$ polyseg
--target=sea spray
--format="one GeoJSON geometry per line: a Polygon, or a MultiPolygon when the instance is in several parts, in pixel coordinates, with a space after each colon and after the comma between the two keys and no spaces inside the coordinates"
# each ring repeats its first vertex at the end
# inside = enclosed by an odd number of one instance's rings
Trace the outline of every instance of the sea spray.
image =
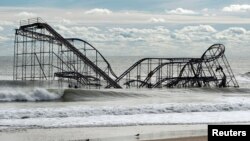
{"type": "Polygon", "coordinates": [[[48,101],[60,99],[62,95],[62,93],[49,92],[49,91],[43,88],[25,89],[17,89],[5,88],[0,90],[0,101],[4,102],[19,101],[48,101]]]}

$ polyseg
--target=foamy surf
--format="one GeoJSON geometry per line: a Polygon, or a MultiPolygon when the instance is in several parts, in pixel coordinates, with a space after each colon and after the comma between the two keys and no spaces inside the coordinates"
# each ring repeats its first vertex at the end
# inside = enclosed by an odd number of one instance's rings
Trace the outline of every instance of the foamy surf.
{"type": "Polygon", "coordinates": [[[0,119],[0,125],[7,128],[48,128],[83,127],[102,127],[123,126],[146,125],[166,125],[189,124],[204,124],[227,123],[249,123],[250,121],[249,117],[250,113],[249,111],[235,111],[231,112],[213,112],[191,113],[179,113],[157,114],[153,114],[131,115],[105,115],[101,116],[81,117],[77,117],[55,118],[43,118],[21,119],[0,119]]]}
{"type": "Polygon", "coordinates": [[[106,101],[118,99],[125,99],[130,98],[135,99],[155,97],[161,97],[165,98],[174,95],[181,95],[185,93],[185,96],[192,94],[197,94],[197,95],[210,93],[211,95],[216,94],[224,94],[228,95],[233,94],[244,94],[248,95],[250,92],[250,88],[237,88],[239,89],[231,88],[188,88],[184,90],[182,89],[162,89],[150,90],[146,89],[136,90],[95,90],[73,89],[59,89],[61,88],[56,89],[34,88],[14,88],[9,87],[5,88],[0,88],[0,102],[23,102],[56,101],[60,100],[61,101],[99,101],[101,100],[106,101]]]}
{"type": "Polygon", "coordinates": [[[114,115],[132,115],[155,114],[178,113],[211,112],[216,112],[245,111],[250,110],[250,100],[241,99],[235,98],[229,98],[228,101],[230,102],[210,103],[179,103],[157,104],[145,104],[130,106],[119,105],[109,106],[74,106],[51,108],[47,107],[45,108],[39,107],[41,108],[33,108],[33,107],[18,109],[8,108],[4,109],[0,109],[0,119],[22,119],[33,118],[31,119],[38,118],[55,118],[78,117],[89,117],[93,116],[114,115]]]}
{"type": "MultiPolygon", "coordinates": [[[[250,91],[249,87],[243,88],[201,88],[173,89],[156,89],[152,90],[148,89],[134,90],[112,90],[114,89],[106,90],[60,89],[29,88],[23,89],[4,88],[2,87],[0,91],[0,97],[1,101],[13,101],[13,106],[9,103],[2,103],[0,110],[0,128],[8,129],[29,128],[51,128],[74,127],[88,127],[111,126],[149,125],[176,124],[199,124],[241,122],[250,122],[249,118],[250,104],[250,91]],[[37,102],[21,102],[23,101],[39,101],[37,102]],[[45,101],[59,101],[57,102],[43,102],[45,101]]],[[[246,80],[250,80],[249,76],[239,76],[243,78],[238,82],[249,84],[246,80]]]]}

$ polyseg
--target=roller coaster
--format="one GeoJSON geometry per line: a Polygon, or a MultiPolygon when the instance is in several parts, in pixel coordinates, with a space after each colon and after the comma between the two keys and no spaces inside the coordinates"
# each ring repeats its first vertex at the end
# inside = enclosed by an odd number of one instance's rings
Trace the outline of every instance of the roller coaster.
{"type": "Polygon", "coordinates": [[[13,76],[14,80],[28,81],[33,80],[67,82],[69,87],[96,88],[164,88],[162,87],[170,88],[179,87],[177,88],[188,87],[239,87],[232,70],[225,55],[225,46],[221,44],[215,44],[208,48],[200,58],[144,58],[136,62],[119,76],[116,75],[108,61],[96,48],[86,41],[78,38],[65,38],[55,30],[46,22],[39,18],[20,21],[20,27],[15,30],[14,53],[14,59],[13,76]]]}

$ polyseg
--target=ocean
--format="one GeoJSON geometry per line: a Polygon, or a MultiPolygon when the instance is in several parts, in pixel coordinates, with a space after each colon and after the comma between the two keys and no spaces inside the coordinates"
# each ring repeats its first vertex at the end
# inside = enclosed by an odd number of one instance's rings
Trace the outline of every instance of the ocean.
{"type": "MultiPolygon", "coordinates": [[[[15,130],[28,129],[66,128],[95,127],[111,127],[149,125],[207,124],[222,123],[250,123],[250,62],[246,59],[241,58],[235,59],[229,59],[232,68],[240,87],[238,88],[175,88],[169,89],[165,88],[159,89],[102,89],[98,90],[76,89],[62,89],[54,87],[49,88],[36,86],[25,87],[17,85],[20,83],[12,81],[12,70],[13,64],[12,57],[0,57],[0,132],[6,132],[15,130]]],[[[142,57],[107,57],[114,71],[118,75],[135,62],[142,57]]]]}

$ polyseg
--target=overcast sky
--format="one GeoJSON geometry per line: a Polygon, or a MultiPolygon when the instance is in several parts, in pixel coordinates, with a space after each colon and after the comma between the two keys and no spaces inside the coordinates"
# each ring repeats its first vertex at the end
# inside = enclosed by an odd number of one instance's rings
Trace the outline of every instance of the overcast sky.
{"type": "Polygon", "coordinates": [[[250,57],[250,0],[0,0],[0,56],[13,55],[13,49],[14,29],[18,28],[20,20],[37,17],[41,17],[50,24],[61,34],[66,37],[77,37],[86,40],[92,44],[106,56],[112,55],[119,56],[163,56],[167,57],[180,56],[186,57],[195,56],[200,56],[206,48],[215,43],[223,43],[226,47],[226,53],[230,57],[250,57]]]}

